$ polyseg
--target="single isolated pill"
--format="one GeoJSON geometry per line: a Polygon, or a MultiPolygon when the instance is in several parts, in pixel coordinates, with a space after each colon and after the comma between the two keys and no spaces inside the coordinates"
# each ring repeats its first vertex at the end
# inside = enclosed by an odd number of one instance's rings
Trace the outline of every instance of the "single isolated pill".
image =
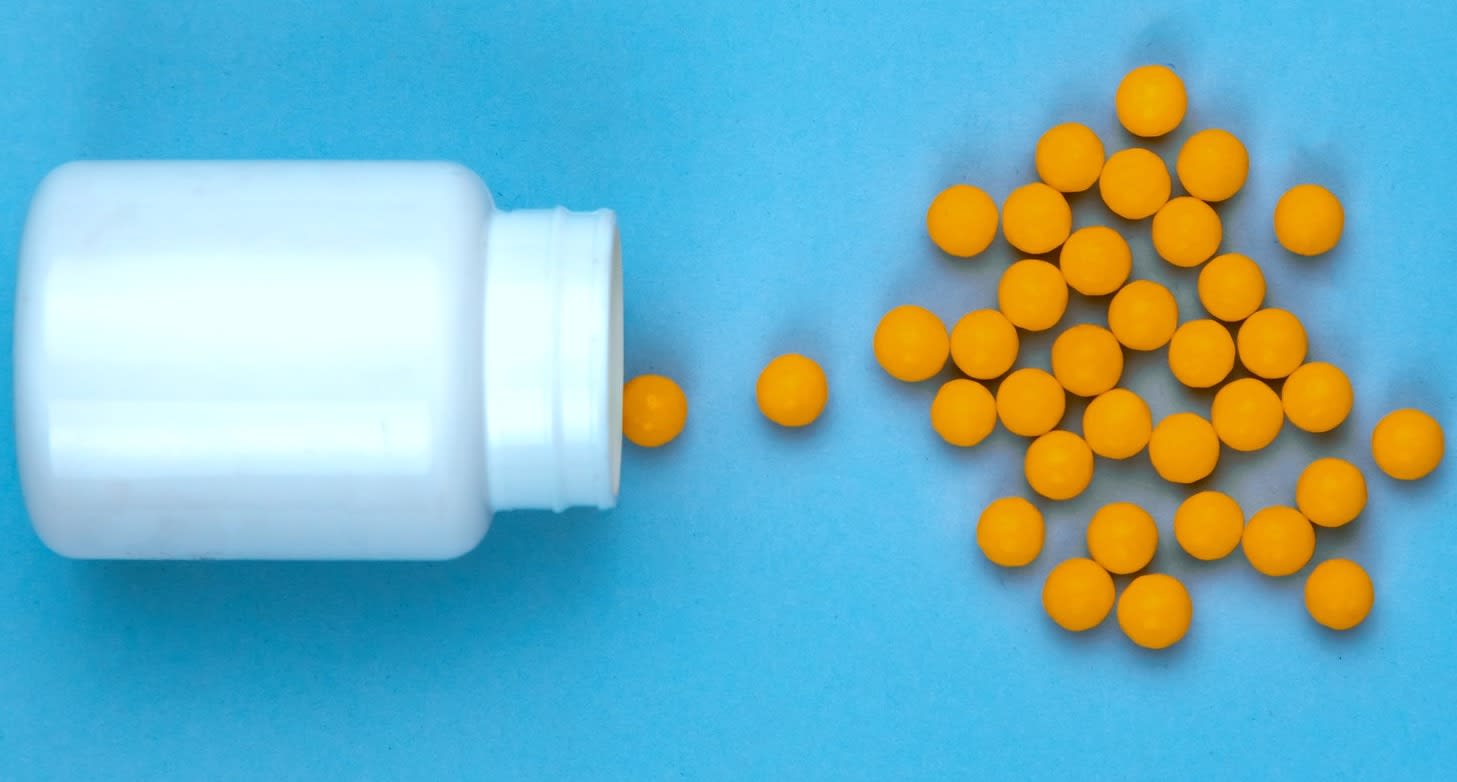
{"type": "Polygon", "coordinates": [[[1169,343],[1168,362],[1172,373],[1181,383],[1192,388],[1210,388],[1223,381],[1233,369],[1236,356],[1235,341],[1225,326],[1217,321],[1209,319],[1201,319],[1187,322],[1177,328],[1169,343]]]}
{"type": "Polygon", "coordinates": [[[949,381],[941,386],[931,403],[930,414],[933,429],[949,444],[961,447],[970,447],[978,444],[993,431],[997,418],[994,398],[990,392],[978,381],[961,378],[949,381]]]}
{"type": "Polygon", "coordinates": [[[1266,307],[1254,313],[1240,325],[1236,339],[1240,361],[1253,375],[1268,379],[1276,379],[1288,376],[1304,362],[1308,347],[1306,332],[1298,318],[1286,310],[1266,307]]]}
{"type": "Polygon", "coordinates": [[[1279,396],[1263,381],[1256,378],[1240,378],[1220,388],[1214,398],[1211,408],[1211,423],[1220,441],[1236,451],[1247,452],[1259,450],[1273,443],[1283,427],[1284,417],[1279,396]]]}
{"type": "Polygon", "coordinates": [[[1162,65],[1146,65],[1135,68],[1124,76],[1115,95],[1116,114],[1123,127],[1136,136],[1150,138],[1162,136],[1174,130],[1183,119],[1187,109],[1187,94],[1183,81],[1172,69],[1162,65]]]}
{"type": "Polygon", "coordinates": [[[1319,459],[1307,466],[1298,479],[1296,490],[1296,503],[1299,510],[1314,524],[1325,527],[1340,527],[1354,520],[1362,512],[1367,500],[1367,486],[1363,475],[1355,465],[1343,459],[1329,457],[1319,459]]]}
{"type": "Polygon", "coordinates": [[[1118,216],[1131,220],[1138,220],[1152,216],[1168,201],[1172,191],[1172,182],[1167,166],[1161,158],[1149,150],[1135,147],[1116,152],[1106,161],[1099,179],[1099,193],[1106,206],[1118,216]]]}
{"type": "Polygon", "coordinates": [[[950,355],[957,368],[970,377],[981,380],[991,380],[1004,374],[1014,365],[1019,349],[1019,339],[1015,326],[999,310],[983,309],[971,312],[961,318],[952,329],[950,336],[950,355]]]}
{"type": "Polygon", "coordinates": [[[762,370],[756,385],[756,400],[761,411],[770,421],[785,427],[804,427],[815,421],[827,405],[828,387],[825,373],[815,361],[799,354],[785,354],[774,359],[762,370]]]}
{"type": "Polygon", "coordinates": [[[1207,490],[1194,494],[1183,501],[1175,512],[1173,527],[1176,539],[1183,550],[1194,558],[1205,561],[1218,560],[1232,553],[1240,544],[1245,524],[1243,511],[1233,499],[1222,492],[1207,490]]]}
{"type": "Polygon", "coordinates": [[[1271,577],[1281,577],[1291,575],[1305,566],[1313,556],[1315,545],[1315,533],[1312,524],[1296,509],[1284,506],[1271,506],[1256,512],[1246,525],[1241,543],[1245,556],[1256,571],[1271,577]]]}
{"type": "Polygon", "coordinates": [[[1026,437],[1038,437],[1054,429],[1064,416],[1066,407],[1066,397],[1064,389],[1054,376],[1043,370],[1031,366],[1014,371],[1001,381],[996,394],[996,404],[998,416],[1005,428],[1014,434],[1026,437]]]}
{"type": "Polygon", "coordinates": [[[1084,558],[1073,558],[1061,562],[1050,571],[1045,581],[1042,593],[1042,601],[1045,612],[1059,627],[1072,632],[1083,632],[1099,625],[1112,610],[1115,600],[1115,587],[1111,575],[1094,561],[1084,558]]]}
{"type": "Polygon", "coordinates": [[[1081,123],[1069,122],[1055,126],[1044,133],[1038,142],[1035,152],[1035,165],[1040,179],[1049,186],[1064,193],[1075,193],[1085,191],[1097,181],[1105,159],[1105,149],[1100,139],[1091,129],[1081,123]]]}
{"type": "Polygon", "coordinates": [[[1040,182],[1020,186],[1010,194],[1004,203],[1002,217],[1004,235],[1012,246],[1028,254],[1040,254],[1049,252],[1060,246],[1070,234],[1072,218],[1070,206],[1061,192],[1040,182]]]}
{"type": "Polygon", "coordinates": [[[1209,314],[1222,321],[1235,322],[1243,320],[1259,309],[1266,293],[1266,284],[1263,274],[1257,264],[1246,256],[1236,253],[1227,253],[1215,257],[1201,269],[1197,284],[1198,294],[1202,305],[1209,314]]]}
{"type": "Polygon", "coordinates": [[[1068,301],[1067,285],[1059,268],[1045,261],[1025,258],[1014,263],[1005,270],[999,282],[998,291],[999,310],[1016,326],[1031,331],[1043,331],[1052,327],[1063,317],[1068,301]]]}
{"type": "Polygon", "coordinates": [[[1107,226],[1088,226],[1073,232],[1061,248],[1059,259],[1059,266],[1069,287],[1086,296],[1100,296],[1110,294],[1118,290],[1128,278],[1132,267],[1131,249],[1122,235],[1107,226]]]}
{"type": "Polygon", "coordinates": [[[1152,432],[1148,447],[1150,459],[1157,474],[1169,482],[1181,484],[1193,483],[1210,475],[1217,464],[1219,456],[1219,440],[1211,424],[1195,413],[1183,412],[1170,415],[1161,420],[1152,432]]]}
{"type": "Polygon", "coordinates": [[[1174,577],[1162,573],[1140,576],[1130,583],[1118,600],[1117,617],[1119,625],[1129,639],[1139,646],[1156,650],[1174,645],[1186,635],[1192,621],[1193,605],[1187,589],[1174,577]]]}
{"type": "Polygon", "coordinates": [[[1078,396],[1089,397],[1096,396],[1113,388],[1121,377],[1124,364],[1122,349],[1115,336],[1107,329],[1092,324],[1078,324],[1064,331],[1054,341],[1051,351],[1051,363],[1054,376],[1067,391],[1078,396]]]}
{"type": "Polygon", "coordinates": [[[980,549],[989,561],[1003,567],[1022,567],[1035,560],[1043,547],[1045,526],[1042,513],[1029,501],[1021,497],[1004,497],[994,501],[985,508],[979,518],[977,528],[977,542],[980,549]]]}
{"type": "Polygon", "coordinates": [[[1337,558],[1325,561],[1316,566],[1307,578],[1304,591],[1304,600],[1308,613],[1318,623],[1332,630],[1343,631],[1357,626],[1369,615],[1374,603],[1374,587],[1368,574],[1360,565],[1350,560],[1337,558]]]}
{"type": "Polygon", "coordinates": [[[1344,214],[1341,202],[1328,190],[1316,184],[1299,184],[1287,191],[1278,201],[1274,214],[1274,228],[1278,242],[1288,250],[1298,255],[1311,256],[1322,254],[1334,248],[1339,241],[1343,232],[1344,214]]]}
{"type": "Polygon", "coordinates": [[[1345,373],[1333,365],[1325,362],[1310,362],[1299,367],[1285,380],[1280,394],[1285,414],[1296,427],[1308,432],[1319,433],[1332,431],[1348,417],[1353,405],[1353,388],[1345,373]]]}
{"type": "Polygon", "coordinates": [[[1142,451],[1150,439],[1152,428],[1151,412],[1147,404],[1134,392],[1123,388],[1115,388],[1096,396],[1085,408],[1083,418],[1083,434],[1090,448],[1096,455],[1117,460],[1129,458],[1142,451]]]}
{"type": "Polygon", "coordinates": [[[1180,196],[1170,200],[1157,211],[1152,222],[1152,242],[1158,255],[1173,266],[1191,268],[1203,263],[1215,255],[1222,240],[1222,222],[1217,214],[1206,202],[1187,196],[1180,196]]]}
{"type": "Polygon", "coordinates": [[[959,258],[970,258],[986,250],[995,238],[998,225],[998,209],[993,199],[981,189],[967,184],[957,184],[944,190],[934,198],[927,212],[926,221],[928,233],[933,243],[946,253],[959,258]]]}
{"type": "Polygon", "coordinates": [[[876,358],[883,369],[894,378],[908,382],[923,381],[942,371],[949,354],[949,337],[942,321],[927,309],[913,305],[902,305],[891,310],[883,316],[874,334],[873,347],[876,358]]]}
{"type": "Polygon", "coordinates": [[[664,445],[676,438],[684,428],[687,414],[687,397],[675,381],[665,376],[650,374],[635,377],[625,384],[622,397],[623,433],[628,440],[638,446],[652,448],[664,445]]]}
{"type": "Polygon", "coordinates": [[[1406,408],[1393,411],[1380,420],[1373,431],[1371,443],[1374,460],[1383,472],[1393,478],[1404,480],[1420,479],[1435,470],[1443,458],[1445,449],[1443,429],[1433,417],[1419,410],[1406,408]]]}
{"type": "Polygon", "coordinates": [[[1172,293],[1161,284],[1147,280],[1135,280],[1124,286],[1110,301],[1108,312],[1108,326],[1119,342],[1130,349],[1144,351],[1156,350],[1169,342],[1178,324],[1178,307],[1172,293]]]}
{"type": "Polygon", "coordinates": [[[1181,149],[1176,162],[1176,173],[1185,190],[1194,197],[1207,202],[1218,202],[1226,200],[1236,194],[1243,187],[1248,174],[1249,160],[1247,150],[1237,137],[1225,130],[1212,128],[1199,131],[1186,140],[1181,149]]]}
{"type": "Polygon", "coordinates": [[[1024,469],[1029,486],[1040,495],[1049,499],[1061,501],[1076,497],[1090,484],[1094,470],[1093,454],[1084,440],[1076,434],[1062,430],[1054,430],[1037,438],[1028,446],[1024,462],[1024,469]]]}
{"type": "Polygon", "coordinates": [[[1131,574],[1147,567],[1156,553],[1158,542],[1157,526],[1152,516],[1136,505],[1126,502],[1115,502],[1103,506],[1093,515],[1086,532],[1088,549],[1091,558],[1111,573],[1121,575],[1131,574]]]}

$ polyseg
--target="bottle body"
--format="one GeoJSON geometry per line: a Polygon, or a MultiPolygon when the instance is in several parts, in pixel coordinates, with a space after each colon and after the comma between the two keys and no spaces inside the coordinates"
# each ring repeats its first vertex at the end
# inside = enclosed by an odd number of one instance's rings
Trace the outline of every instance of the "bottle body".
{"type": "Polygon", "coordinates": [[[460,555],[474,546],[486,530],[491,513],[488,353],[486,285],[493,214],[489,193],[474,174],[454,164],[342,162],[70,163],[49,176],[36,195],[22,242],[15,331],[16,431],[23,489],[34,526],[50,547],[66,556],[111,558],[434,559],[460,555]]]}

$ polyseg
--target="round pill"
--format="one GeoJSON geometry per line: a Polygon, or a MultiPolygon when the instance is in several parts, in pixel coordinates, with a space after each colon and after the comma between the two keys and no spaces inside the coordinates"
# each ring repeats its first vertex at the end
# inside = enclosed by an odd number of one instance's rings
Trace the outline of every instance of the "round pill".
{"type": "Polygon", "coordinates": [[[1234,340],[1225,326],[1215,320],[1204,319],[1186,322],[1176,330],[1169,343],[1168,360],[1172,374],[1183,384],[1192,388],[1209,388],[1223,381],[1233,369],[1236,353],[1234,340]]]}
{"type": "Polygon", "coordinates": [[[761,412],[771,421],[784,427],[803,427],[817,419],[827,403],[828,387],[826,375],[815,361],[799,354],[786,354],[773,359],[760,374],[756,386],[756,399],[761,412]]]}
{"type": "Polygon", "coordinates": [[[1106,161],[1099,178],[1099,193],[1106,206],[1118,216],[1131,220],[1139,220],[1155,214],[1169,199],[1172,189],[1172,181],[1165,162],[1151,151],[1141,148],[1128,148],[1115,153],[1106,161]]]}
{"type": "Polygon", "coordinates": [[[1042,369],[1027,367],[1013,372],[1001,381],[996,394],[996,407],[999,419],[1007,430],[1024,437],[1038,437],[1054,429],[1064,416],[1066,404],[1065,391],[1055,377],[1042,369]]]}
{"type": "Polygon", "coordinates": [[[1150,459],[1156,472],[1168,482],[1183,484],[1199,481],[1212,473],[1219,459],[1219,440],[1211,424],[1203,418],[1193,413],[1184,412],[1170,415],[1161,420],[1152,432],[1148,447],[1150,459]]]}
{"type": "Polygon", "coordinates": [[[1136,136],[1151,138],[1165,135],[1175,129],[1183,119],[1187,108],[1187,95],[1182,79],[1171,69],[1162,65],[1144,65],[1131,70],[1122,80],[1115,95],[1116,112],[1122,126],[1136,136]]]}
{"type": "Polygon", "coordinates": [[[999,309],[1014,325],[1029,331],[1043,331],[1055,325],[1064,314],[1068,300],[1067,284],[1057,266],[1042,260],[1026,259],[1018,261],[1007,268],[1001,277],[998,288],[999,309]]]}
{"type": "Polygon", "coordinates": [[[1004,497],[989,504],[979,517],[977,528],[977,544],[988,560],[1002,567],[1021,567],[1033,562],[1042,549],[1044,538],[1044,521],[1042,513],[1029,501],[1021,497],[1004,497]]]}
{"type": "Polygon", "coordinates": [[[1402,480],[1420,479],[1436,469],[1443,457],[1445,449],[1443,429],[1434,418],[1419,410],[1409,408],[1392,411],[1379,421],[1372,434],[1372,453],[1377,466],[1390,477],[1402,480]]]}
{"type": "Polygon", "coordinates": [[[1300,184],[1287,191],[1278,201],[1274,214],[1274,229],[1279,243],[1294,254],[1305,256],[1319,255],[1333,249],[1339,241],[1343,232],[1344,214],[1340,201],[1326,188],[1313,184],[1300,184]]]}
{"type": "Polygon", "coordinates": [[[1041,496],[1054,500],[1066,500],[1075,497],[1088,487],[1093,475],[1094,465],[1093,454],[1084,440],[1076,434],[1062,430],[1054,430],[1035,439],[1027,449],[1024,462],[1024,469],[1029,486],[1041,496]]]}
{"type": "Polygon", "coordinates": [[[1245,183],[1248,174],[1249,160],[1246,148],[1234,135],[1225,130],[1212,128],[1197,132],[1186,140],[1181,149],[1176,162],[1176,172],[1183,187],[1190,195],[1207,202],[1221,202],[1235,195],[1245,183]]]}
{"type": "Polygon", "coordinates": [[[1242,548],[1246,557],[1255,570],[1267,576],[1278,577],[1290,575],[1304,567],[1313,556],[1315,545],[1315,532],[1310,522],[1296,509],[1283,506],[1271,506],[1256,512],[1249,520],[1242,537],[1242,548]]]}
{"type": "Polygon", "coordinates": [[[1131,457],[1142,451],[1150,439],[1152,428],[1151,412],[1147,404],[1133,392],[1127,389],[1115,388],[1098,395],[1085,408],[1083,418],[1083,434],[1091,450],[1099,456],[1119,460],[1131,457]]]}
{"type": "Polygon", "coordinates": [[[986,250],[994,239],[998,225],[998,211],[994,200],[981,189],[967,184],[958,184],[944,190],[933,199],[926,216],[927,229],[931,239],[944,252],[959,258],[970,258],[986,250]]]}
{"type": "Polygon", "coordinates": [[[1172,294],[1165,286],[1149,280],[1136,280],[1124,286],[1110,301],[1108,312],[1109,328],[1121,344],[1131,349],[1145,351],[1155,350],[1169,342],[1178,324],[1178,306],[1172,294]]]}
{"type": "Polygon", "coordinates": [[[1096,396],[1114,387],[1121,376],[1124,364],[1122,349],[1114,335],[1107,329],[1092,324],[1080,324],[1067,329],[1056,338],[1051,349],[1051,363],[1054,376],[1068,392],[1085,397],[1096,396]]]}
{"type": "Polygon", "coordinates": [[[1087,546],[1092,559],[1111,573],[1125,575],[1140,571],[1151,562],[1157,549],[1158,531],[1153,517],[1140,507],[1128,502],[1116,502],[1105,505],[1094,514],[1087,528],[1087,546]]]}
{"type": "Polygon", "coordinates": [[[1192,620],[1193,607],[1188,591],[1180,581],[1166,574],[1147,574],[1134,579],[1125,589],[1117,603],[1117,617],[1119,625],[1128,638],[1141,647],[1157,650],[1174,645],[1186,635],[1192,620]]]}
{"type": "Polygon", "coordinates": [[[1340,425],[1350,413],[1353,403],[1353,391],[1350,381],[1340,369],[1326,362],[1310,362],[1299,367],[1285,380],[1280,394],[1285,413],[1293,425],[1305,431],[1317,433],[1328,432],[1340,425]]]}
{"type": "Polygon", "coordinates": [[[1101,171],[1105,156],[1104,146],[1096,134],[1085,125],[1074,122],[1059,124],[1045,132],[1037,144],[1035,154],[1035,165],[1040,179],[1052,188],[1065,193],[1075,193],[1085,191],[1095,183],[1101,171]]]}
{"type": "Polygon", "coordinates": [[[1367,487],[1363,474],[1355,465],[1343,459],[1328,457],[1314,461],[1300,474],[1296,489],[1296,504],[1301,513],[1313,523],[1325,527],[1340,527],[1354,520],[1362,512],[1367,500],[1367,487]]]}
{"type": "Polygon", "coordinates": [[[1058,264],[1069,287],[1084,295],[1099,296],[1115,292],[1128,279],[1132,266],[1132,255],[1128,243],[1117,231],[1105,226],[1088,226],[1073,232],[1061,248],[1058,264]]]}
{"type": "Polygon", "coordinates": [[[944,366],[949,354],[949,337],[942,321],[930,311],[916,305],[903,305],[890,310],[881,320],[874,335],[873,344],[875,356],[883,369],[894,378],[908,382],[925,380],[939,373],[944,366]]]}
{"type": "Polygon", "coordinates": [[[988,380],[998,377],[1007,372],[1015,362],[1019,349],[1019,338],[1015,327],[1000,311],[988,309],[974,311],[962,317],[954,326],[950,335],[950,355],[957,368],[972,378],[988,380]]]}
{"type": "Polygon", "coordinates": [[[676,438],[684,428],[687,414],[687,402],[685,394],[675,381],[665,376],[649,374],[635,377],[625,384],[622,397],[623,435],[635,445],[651,448],[662,446],[676,438]]]}
{"type": "Polygon", "coordinates": [[[1222,225],[1219,217],[1209,205],[1198,199],[1187,196],[1180,196],[1170,200],[1159,209],[1152,221],[1152,241],[1157,254],[1172,265],[1185,268],[1194,267],[1212,258],[1222,241],[1222,225]]]}
{"type": "Polygon", "coordinates": [[[1307,336],[1302,324],[1293,314],[1282,309],[1267,308],[1256,311],[1240,325],[1236,339],[1239,357],[1244,366],[1253,374],[1268,379],[1285,378],[1303,363],[1307,350],[1307,336]]]}
{"type": "Polygon", "coordinates": [[[1305,581],[1304,600],[1308,613],[1318,623],[1333,630],[1344,631],[1359,625],[1369,615],[1374,603],[1374,588],[1369,576],[1361,566],[1350,560],[1337,558],[1325,561],[1316,566],[1305,581]]]}
{"type": "Polygon", "coordinates": [[[1176,539],[1185,552],[1198,560],[1211,561],[1223,558],[1232,552],[1240,543],[1245,523],[1242,510],[1232,498],[1221,492],[1209,490],[1197,493],[1184,500],[1175,512],[1173,527],[1176,539]]]}
{"type": "Polygon", "coordinates": [[[1030,254],[1043,254],[1055,249],[1067,239],[1071,229],[1071,211],[1064,194],[1038,181],[1019,187],[1010,194],[1003,205],[1003,233],[1013,247],[1030,254]]]}
{"type": "Polygon", "coordinates": [[[1279,396],[1264,382],[1255,378],[1240,378],[1224,386],[1216,393],[1211,408],[1211,423],[1221,442],[1234,450],[1246,452],[1262,449],[1274,441],[1283,427],[1284,417],[1279,396]]]}
{"type": "Polygon", "coordinates": [[[1042,601],[1045,612],[1058,625],[1067,631],[1080,632],[1095,627],[1105,619],[1114,606],[1115,590],[1113,579],[1106,570],[1092,560],[1084,558],[1073,558],[1061,562],[1049,572],[1043,587],[1042,601]]]}
{"type": "Polygon", "coordinates": [[[1266,282],[1258,265],[1248,257],[1237,253],[1227,253],[1214,257],[1200,272],[1197,284],[1198,295],[1203,306],[1213,317],[1229,322],[1242,321],[1259,309],[1266,292],[1266,282]]]}
{"type": "Polygon", "coordinates": [[[986,388],[976,381],[962,378],[949,381],[941,386],[931,404],[930,413],[933,429],[949,444],[961,447],[974,446],[986,438],[994,429],[997,418],[994,398],[986,388]]]}

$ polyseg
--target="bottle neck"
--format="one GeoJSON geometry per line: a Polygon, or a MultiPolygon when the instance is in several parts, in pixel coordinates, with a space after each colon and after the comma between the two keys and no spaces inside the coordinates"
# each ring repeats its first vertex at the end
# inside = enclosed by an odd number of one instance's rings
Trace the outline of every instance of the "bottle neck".
{"type": "Polygon", "coordinates": [[[562,510],[574,506],[612,507],[616,501],[620,476],[622,363],[622,288],[619,241],[615,214],[605,210],[583,213],[554,209],[494,212],[487,229],[484,269],[483,365],[484,442],[487,494],[492,510],[531,509],[562,510]]]}

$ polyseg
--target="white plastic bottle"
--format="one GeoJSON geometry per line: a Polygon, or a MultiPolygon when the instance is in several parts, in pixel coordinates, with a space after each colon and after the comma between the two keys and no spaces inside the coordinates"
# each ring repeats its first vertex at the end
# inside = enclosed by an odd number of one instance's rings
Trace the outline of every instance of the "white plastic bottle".
{"type": "Polygon", "coordinates": [[[19,258],[14,354],[17,451],[24,494],[34,527],[50,548],[69,557],[98,558],[428,559],[458,556],[477,545],[494,510],[614,505],[617,494],[621,411],[621,280],[617,227],[613,212],[494,211],[488,191],[475,174],[455,164],[421,162],[79,162],[63,166],[45,178],[32,203],[19,258]]]}

